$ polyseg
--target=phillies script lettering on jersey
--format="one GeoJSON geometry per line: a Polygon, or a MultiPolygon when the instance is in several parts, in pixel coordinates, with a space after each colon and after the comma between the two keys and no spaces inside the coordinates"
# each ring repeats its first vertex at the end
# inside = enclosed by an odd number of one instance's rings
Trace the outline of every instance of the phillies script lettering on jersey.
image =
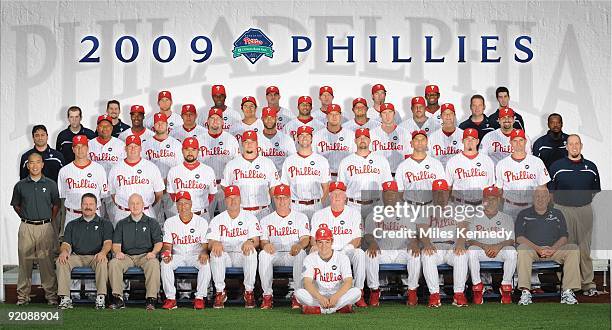
{"type": "Polygon", "coordinates": [[[510,154],[513,153],[513,149],[511,145],[504,145],[497,141],[496,141],[492,143],[492,147],[494,148],[493,152],[501,152],[510,154]]]}
{"type": "Polygon", "coordinates": [[[333,235],[352,235],[352,229],[343,229],[342,227],[338,226],[334,226],[331,228],[333,235]]]}
{"type": "Polygon", "coordinates": [[[337,282],[342,281],[342,275],[340,274],[337,275],[333,272],[323,273],[320,269],[315,267],[314,270],[314,276],[316,280],[323,282],[337,282]]]}
{"type": "Polygon", "coordinates": [[[268,225],[268,230],[269,236],[283,236],[298,235],[298,230],[297,228],[285,227],[281,227],[277,229],[274,225],[268,225]]]}
{"type": "Polygon", "coordinates": [[[118,156],[111,156],[108,152],[104,152],[99,155],[95,154],[96,153],[90,151],[89,156],[92,161],[98,162],[102,161],[103,162],[118,162],[119,160],[118,156]]]}
{"type": "Polygon", "coordinates": [[[77,189],[81,188],[96,189],[98,185],[94,182],[90,181],[87,179],[81,179],[78,181],[76,181],[72,178],[67,178],[66,180],[66,184],[67,184],[69,189],[77,189]]]}
{"type": "Polygon", "coordinates": [[[365,164],[359,167],[355,165],[349,165],[346,169],[350,172],[350,176],[352,176],[358,174],[365,174],[372,173],[379,174],[381,173],[380,169],[368,164],[365,164]]]}
{"type": "Polygon", "coordinates": [[[221,236],[230,237],[234,237],[245,236],[248,234],[248,230],[240,228],[234,228],[230,230],[224,225],[220,225],[219,227],[221,236]]]}
{"type": "Polygon", "coordinates": [[[437,177],[435,173],[431,173],[427,171],[421,171],[417,173],[407,172],[406,171],[405,176],[408,181],[408,183],[417,182],[415,181],[429,180],[429,179],[433,180],[437,179],[437,177]]]}
{"type": "Polygon", "coordinates": [[[475,228],[476,231],[494,232],[497,232],[502,230],[503,228],[498,227],[496,226],[486,227],[482,225],[476,225],[475,228]]]}
{"type": "Polygon", "coordinates": [[[454,219],[444,218],[439,218],[431,216],[430,217],[430,227],[437,228],[443,228],[449,226],[456,226],[456,222],[454,219]]]}
{"type": "Polygon", "coordinates": [[[485,177],[487,176],[487,172],[476,168],[471,168],[468,170],[466,170],[462,168],[457,168],[456,170],[455,168],[455,173],[458,177],[458,179],[474,177],[480,176],[485,177]]]}
{"type": "Polygon", "coordinates": [[[201,154],[203,157],[206,156],[229,156],[230,154],[229,150],[224,149],[218,146],[213,147],[209,149],[209,148],[205,146],[201,146],[200,149],[201,154]]]}
{"type": "Polygon", "coordinates": [[[266,175],[265,174],[253,169],[249,170],[245,172],[240,169],[235,169],[234,172],[235,180],[242,179],[265,179],[266,175]]]}
{"type": "Polygon", "coordinates": [[[145,185],[150,184],[150,180],[145,178],[141,178],[141,177],[137,175],[133,175],[127,178],[126,177],[122,175],[118,175],[117,178],[119,185],[119,186],[134,185],[145,185]]]}
{"type": "Polygon", "coordinates": [[[167,149],[163,149],[159,151],[154,151],[156,150],[150,149],[146,151],[146,156],[150,159],[172,158],[176,156],[174,152],[167,149]]]}
{"type": "Polygon", "coordinates": [[[321,172],[319,171],[321,170],[314,169],[310,167],[299,168],[295,166],[290,166],[288,169],[291,178],[298,176],[319,176],[321,172]]]}
{"type": "Polygon", "coordinates": [[[324,141],[322,141],[318,143],[319,152],[332,151],[348,151],[349,147],[340,143],[336,142],[332,143],[328,143],[324,141]]]}
{"type": "Polygon", "coordinates": [[[272,147],[268,149],[264,149],[260,147],[259,146],[258,150],[260,154],[266,157],[285,157],[287,156],[286,152],[277,149],[272,147]]]}
{"type": "Polygon", "coordinates": [[[190,189],[200,189],[204,190],[208,188],[209,187],[205,184],[192,179],[185,181],[180,178],[175,178],[174,183],[177,189],[177,190],[190,189]]]}
{"type": "Polygon", "coordinates": [[[517,173],[516,173],[512,171],[505,171],[504,173],[505,179],[506,177],[507,182],[513,181],[528,180],[535,180],[536,178],[536,174],[530,173],[527,171],[522,170],[517,173]]]}
{"type": "Polygon", "coordinates": [[[461,150],[456,148],[453,146],[447,146],[444,148],[443,148],[439,145],[434,145],[433,148],[434,151],[436,156],[442,156],[452,154],[457,154],[461,152],[461,150]]]}
{"type": "Polygon", "coordinates": [[[172,233],[172,235],[173,245],[182,244],[188,245],[191,244],[201,243],[201,236],[195,237],[191,234],[180,237],[177,233],[172,233]]]}
{"type": "Polygon", "coordinates": [[[407,229],[408,228],[404,225],[399,223],[400,222],[394,221],[389,223],[385,223],[384,221],[382,222],[377,222],[376,224],[376,228],[379,228],[383,230],[396,231],[407,229]]]}
{"type": "Polygon", "coordinates": [[[392,141],[387,141],[386,143],[382,143],[382,142],[378,140],[374,140],[373,142],[372,140],[372,147],[374,151],[402,151],[403,149],[403,145],[397,143],[392,141]]]}

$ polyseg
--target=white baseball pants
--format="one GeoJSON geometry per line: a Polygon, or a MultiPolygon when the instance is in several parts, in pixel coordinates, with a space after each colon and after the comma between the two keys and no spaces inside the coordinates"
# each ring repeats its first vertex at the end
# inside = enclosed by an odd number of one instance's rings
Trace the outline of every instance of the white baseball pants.
{"type": "Polygon", "coordinates": [[[446,263],[453,267],[453,282],[454,292],[464,292],[468,271],[468,254],[456,255],[453,250],[453,245],[447,244],[436,244],[437,251],[433,254],[429,256],[422,252],[421,261],[422,261],[423,273],[430,293],[438,293],[440,283],[437,266],[441,264],[446,263]]]}
{"type": "Polygon", "coordinates": [[[201,298],[206,297],[211,278],[211,271],[209,263],[203,264],[199,263],[199,255],[172,255],[172,259],[168,264],[164,261],[161,262],[161,276],[163,287],[163,289],[167,299],[176,299],[176,294],[174,270],[182,266],[189,266],[196,267],[198,271],[196,291],[195,298],[201,298]]]}
{"type": "Polygon", "coordinates": [[[277,251],[272,255],[263,250],[261,250],[259,254],[259,274],[264,295],[272,295],[273,293],[272,287],[273,277],[273,266],[293,266],[293,286],[294,292],[298,289],[302,288],[302,274],[303,262],[306,256],[306,252],[303,249],[297,256],[291,256],[289,252],[281,251],[277,251]]]}
{"type": "MultiPolygon", "coordinates": [[[[328,314],[335,313],[339,309],[345,306],[355,304],[361,297],[361,290],[354,287],[349,289],[346,293],[339,298],[337,303],[335,307],[327,309],[321,309],[321,314],[328,314]]],[[[300,289],[295,292],[295,296],[299,303],[306,306],[320,306],[319,301],[312,296],[306,289],[300,289]]],[[[329,297],[332,295],[330,294],[323,294],[324,296],[329,297]]]]}
{"type": "Polygon", "coordinates": [[[243,267],[244,280],[243,283],[246,291],[253,291],[257,269],[257,253],[254,251],[246,257],[242,252],[225,252],[220,256],[218,257],[211,254],[210,259],[210,265],[212,273],[212,277],[216,288],[216,292],[223,292],[225,285],[225,273],[227,267],[243,267]]]}
{"type": "Polygon", "coordinates": [[[469,266],[473,285],[481,284],[480,269],[480,261],[501,261],[504,263],[503,268],[503,274],[502,285],[511,285],[513,276],[516,270],[517,260],[517,252],[515,248],[511,246],[506,246],[499,251],[496,257],[492,258],[486,256],[485,252],[482,248],[475,246],[471,246],[468,250],[469,266]]]}
{"type": "Polygon", "coordinates": [[[408,288],[412,290],[417,288],[421,272],[421,257],[413,257],[409,251],[403,250],[380,250],[376,257],[373,258],[366,254],[366,275],[369,289],[378,290],[380,285],[379,276],[379,264],[406,264],[408,273],[408,288]]]}

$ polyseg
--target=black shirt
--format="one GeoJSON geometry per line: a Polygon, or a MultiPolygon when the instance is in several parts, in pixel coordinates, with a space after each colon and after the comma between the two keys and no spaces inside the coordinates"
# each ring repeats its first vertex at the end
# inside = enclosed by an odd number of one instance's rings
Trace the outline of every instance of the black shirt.
{"type": "Polygon", "coordinates": [[[72,140],[74,136],[79,135],[84,135],[90,140],[96,137],[96,134],[91,130],[81,125],[79,132],[73,133],[69,127],[61,131],[58,135],[56,142],[56,150],[62,153],[63,157],[64,155],[65,164],[72,162],[75,158],[74,154],[72,150],[72,140]]]}
{"type": "Polygon", "coordinates": [[[126,130],[130,128],[130,126],[124,123],[119,119],[117,120],[119,120],[117,124],[113,125],[113,127],[112,136],[118,138],[121,133],[126,130]]]}
{"type": "Polygon", "coordinates": [[[554,193],[554,199],[555,203],[565,206],[572,206],[577,207],[586,205],[591,203],[593,198],[594,193],[601,191],[599,174],[596,165],[592,162],[583,158],[578,161],[571,161],[568,156],[556,161],[551,165],[550,172],[551,180],[548,184],[548,189],[554,193]]]}
{"type": "Polygon", "coordinates": [[[34,147],[22,155],[20,163],[20,179],[23,179],[29,176],[29,172],[26,165],[28,160],[29,155],[35,152],[40,154],[42,157],[44,162],[44,166],[42,170],[43,174],[48,178],[56,182],[57,182],[58,175],[59,171],[63,166],[67,164],[62,154],[56,150],[47,145],[47,148],[42,152],[40,152],[34,147]]]}
{"type": "Polygon", "coordinates": [[[566,221],[560,210],[554,208],[550,208],[542,215],[538,214],[533,206],[519,212],[515,225],[515,234],[516,238],[522,236],[528,239],[535,244],[539,246],[552,246],[562,237],[568,237],[566,221]]]}
{"type": "Polygon", "coordinates": [[[94,219],[88,222],[82,216],[72,221],[67,224],[64,233],[64,242],[70,244],[73,253],[79,255],[94,255],[100,252],[102,249],[104,241],[111,241],[113,237],[113,227],[111,222],[95,215],[94,219]]]}
{"type": "Polygon", "coordinates": [[[552,134],[550,130],[545,135],[539,138],[534,142],[532,150],[533,155],[541,159],[544,163],[547,169],[550,173],[550,166],[556,161],[567,156],[567,148],[566,150],[567,139],[569,135],[562,132],[559,139],[555,139],[552,134]]]}
{"type": "Polygon", "coordinates": [[[123,253],[130,255],[137,255],[147,253],[152,251],[154,244],[162,242],[162,234],[160,226],[156,220],[143,214],[143,215],[140,221],[134,221],[130,215],[117,223],[113,236],[113,244],[121,244],[121,249],[123,253]]]}
{"type": "Polygon", "coordinates": [[[32,180],[30,176],[25,177],[27,178],[18,181],[14,187],[13,193],[11,201],[11,206],[19,206],[21,210],[19,216],[23,219],[37,221],[51,219],[52,215],[52,208],[54,205],[59,206],[60,204],[59,194],[56,182],[55,182],[44,176],[37,181],[32,180]]]}
{"type": "MultiPolygon", "coordinates": [[[[489,122],[494,129],[496,129],[500,128],[500,125],[498,121],[499,117],[499,109],[497,109],[494,113],[489,116],[489,122]]],[[[515,119],[515,121],[513,127],[517,129],[521,129],[525,130],[525,127],[524,122],[522,116],[515,111],[514,113],[515,119]]]]}
{"type": "Polygon", "coordinates": [[[491,123],[490,118],[483,114],[483,120],[478,124],[473,122],[470,115],[464,122],[462,122],[459,126],[460,129],[465,130],[470,128],[478,130],[478,137],[481,142],[483,138],[487,133],[494,131],[495,129],[491,123]]]}

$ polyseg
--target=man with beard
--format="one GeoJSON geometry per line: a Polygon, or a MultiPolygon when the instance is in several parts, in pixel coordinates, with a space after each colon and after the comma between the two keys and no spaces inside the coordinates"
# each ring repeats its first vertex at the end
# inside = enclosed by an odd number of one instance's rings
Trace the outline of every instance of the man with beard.
{"type": "Polygon", "coordinates": [[[120,102],[116,100],[111,100],[107,102],[106,113],[110,118],[112,126],[112,137],[118,138],[121,133],[129,129],[130,126],[122,122],[119,116],[121,112],[120,107],[120,102]]]}
{"type": "MultiPolygon", "coordinates": [[[[168,127],[168,132],[171,133],[175,129],[183,125],[183,121],[181,117],[177,114],[172,111],[172,94],[168,91],[162,91],[158,93],[158,99],[159,113],[163,114],[167,117],[168,127]]],[[[151,115],[146,118],[145,117],[144,126],[151,130],[152,130],[155,123],[154,115],[151,115]]]]}
{"type": "Polygon", "coordinates": [[[370,117],[368,113],[367,101],[363,98],[359,97],[354,99],[352,103],[353,105],[352,110],[354,114],[354,119],[347,122],[344,126],[349,130],[354,131],[359,128],[364,128],[373,129],[380,125],[379,116],[377,112],[375,116],[370,117]]]}
{"type": "Polygon", "coordinates": [[[119,135],[119,139],[126,141],[127,137],[131,135],[138,136],[143,143],[148,140],[153,138],[154,133],[150,130],[144,127],[143,123],[145,116],[145,108],[141,105],[132,105],[130,109],[130,117],[132,125],[131,129],[128,129],[124,131],[119,135]]]}
{"type": "MultiPolygon", "coordinates": [[[[498,110],[499,116],[499,124],[501,127],[490,133],[485,135],[485,136],[480,144],[479,148],[482,152],[490,157],[496,164],[501,160],[512,154],[513,150],[511,145],[510,136],[514,129],[515,117],[515,113],[513,109],[509,108],[502,108],[498,110]]],[[[527,153],[531,153],[531,143],[527,138],[526,151],[527,153]]]]}
{"type": "MultiPolygon", "coordinates": [[[[226,88],[222,85],[213,85],[211,88],[211,95],[214,104],[210,109],[220,109],[222,114],[223,123],[222,129],[229,132],[232,127],[237,124],[242,120],[241,115],[235,110],[228,107],[225,103],[227,95],[226,94],[226,88]]],[[[200,125],[207,128],[208,122],[202,115],[200,118],[200,125]]]]}
{"type": "Polygon", "coordinates": [[[534,142],[532,150],[534,155],[542,160],[549,171],[550,171],[550,167],[554,162],[567,156],[568,153],[566,148],[568,135],[562,131],[563,125],[563,121],[561,115],[557,113],[553,113],[548,116],[547,124],[549,129],[546,135],[539,138],[534,142]]]}
{"type": "Polygon", "coordinates": [[[288,156],[296,153],[296,148],[295,143],[290,136],[277,130],[277,123],[280,118],[276,109],[268,107],[264,107],[262,111],[262,120],[264,128],[262,132],[259,135],[262,143],[261,150],[261,155],[268,158],[273,161],[278,171],[280,171],[285,160],[288,156]]]}
{"type": "Polygon", "coordinates": [[[311,127],[314,132],[325,127],[324,123],[316,119],[311,116],[312,104],[312,98],[309,96],[300,96],[297,103],[298,111],[298,116],[285,125],[284,132],[289,135],[295,140],[297,140],[296,135],[297,129],[302,126],[306,125],[311,127]]]}
{"type": "Polygon", "coordinates": [[[411,99],[411,106],[412,116],[404,120],[399,126],[403,127],[409,132],[417,131],[422,130],[426,132],[426,134],[431,134],[440,128],[440,122],[427,116],[426,115],[426,102],[425,98],[420,96],[416,96],[411,99]]]}
{"type": "Polygon", "coordinates": [[[442,113],[443,109],[439,112],[437,111],[441,109],[441,106],[439,104],[440,93],[438,85],[427,85],[425,88],[424,93],[427,104],[426,109],[426,116],[433,119],[440,124],[443,124],[442,113]]]}

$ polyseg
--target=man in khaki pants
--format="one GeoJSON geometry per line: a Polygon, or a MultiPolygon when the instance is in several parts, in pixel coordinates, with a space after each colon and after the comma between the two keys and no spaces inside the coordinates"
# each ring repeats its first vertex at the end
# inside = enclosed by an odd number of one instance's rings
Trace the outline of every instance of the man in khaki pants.
{"type": "Polygon", "coordinates": [[[74,267],[88,266],[95,270],[97,295],[95,309],[104,309],[107,290],[108,272],[108,263],[107,254],[111,251],[113,227],[111,222],[96,215],[97,203],[97,197],[91,193],[86,193],[81,198],[81,208],[82,216],[68,223],[64,232],[64,240],[60,248],[60,254],[56,262],[56,267],[58,282],[58,295],[62,297],[58,308],[63,309],[73,308],[70,294],[71,272],[74,267]]]}
{"type": "Polygon", "coordinates": [[[567,244],[568,236],[566,221],[562,213],[557,209],[549,207],[550,197],[548,189],[543,186],[538,186],[533,194],[534,201],[533,206],[519,212],[515,225],[516,242],[520,244],[518,248],[518,288],[523,291],[518,305],[531,305],[531,274],[533,261],[554,261],[563,264],[562,293],[561,304],[578,304],[573,291],[580,289],[580,252],[576,244],[567,244]]]}
{"type": "Polygon", "coordinates": [[[133,194],[129,197],[128,204],[130,215],[117,223],[113,236],[113,242],[112,249],[115,257],[109,263],[109,276],[113,297],[113,301],[109,308],[115,309],[126,308],[122,296],[124,287],[123,274],[130,267],[141,267],[145,274],[146,300],[146,310],[155,310],[155,304],[160,286],[160,265],[157,256],[162,247],[162,233],[158,221],[143,214],[144,202],[141,196],[137,194],[133,194]]]}

